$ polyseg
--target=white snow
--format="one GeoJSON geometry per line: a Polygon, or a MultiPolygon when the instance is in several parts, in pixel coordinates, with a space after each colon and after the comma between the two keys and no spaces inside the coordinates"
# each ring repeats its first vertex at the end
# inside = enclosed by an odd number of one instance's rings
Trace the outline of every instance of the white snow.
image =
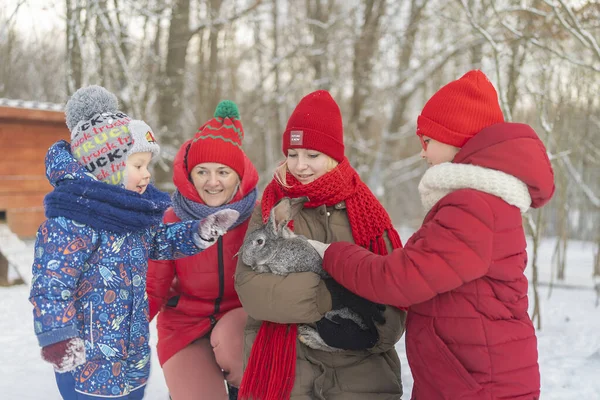
{"type": "MultiPolygon", "coordinates": [[[[566,280],[553,289],[552,295],[548,299],[548,286],[541,287],[542,330],[538,331],[539,349],[542,378],[542,396],[543,400],[588,399],[600,399],[600,308],[595,307],[595,294],[591,277],[594,252],[594,244],[574,241],[568,246],[566,280]],[[570,285],[576,288],[563,288],[570,285]]],[[[0,288],[0,391],[3,400],[60,400],[51,366],[41,360],[37,343],[33,330],[31,312],[32,308],[28,300],[29,289],[24,286],[0,288]]],[[[149,400],[168,400],[168,392],[154,352],[153,357],[153,367],[145,398],[149,400]]],[[[545,239],[542,243],[539,259],[541,281],[549,283],[551,274],[550,262],[555,243],[554,239],[545,239]]],[[[413,381],[407,364],[403,338],[397,345],[403,365],[404,399],[409,399],[413,381]]],[[[32,242],[28,242],[25,247],[21,247],[22,260],[32,260],[32,242]]],[[[154,322],[151,327],[153,349],[156,343],[156,328],[154,322]]],[[[410,232],[402,231],[402,238],[407,239],[410,232]]],[[[31,267],[21,265],[21,269],[31,267]]]]}

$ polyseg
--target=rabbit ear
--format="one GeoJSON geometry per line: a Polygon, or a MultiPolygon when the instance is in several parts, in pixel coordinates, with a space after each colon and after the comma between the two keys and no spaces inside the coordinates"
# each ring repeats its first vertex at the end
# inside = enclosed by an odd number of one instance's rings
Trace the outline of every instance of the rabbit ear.
{"type": "Polygon", "coordinates": [[[270,219],[271,226],[275,233],[280,232],[287,224],[303,207],[304,203],[308,201],[308,197],[296,198],[292,199],[285,197],[276,204],[271,211],[269,221],[270,219]]]}
{"type": "Polygon", "coordinates": [[[272,209],[270,215],[269,222],[274,232],[277,233],[291,220],[291,203],[290,199],[286,197],[280,200],[272,209]]]}

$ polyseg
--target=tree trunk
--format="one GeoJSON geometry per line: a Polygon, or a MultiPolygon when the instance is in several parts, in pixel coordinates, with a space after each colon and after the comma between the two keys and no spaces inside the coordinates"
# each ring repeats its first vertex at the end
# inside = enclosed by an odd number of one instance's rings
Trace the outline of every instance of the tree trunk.
{"type": "Polygon", "coordinates": [[[0,255],[0,287],[5,286],[9,286],[8,273],[8,265],[9,267],[8,261],[1,252],[0,255]]]}
{"type": "Polygon", "coordinates": [[[386,4],[385,0],[364,0],[364,12],[363,23],[360,34],[355,43],[354,47],[353,70],[353,94],[351,100],[351,111],[349,124],[355,127],[357,135],[365,134],[365,128],[368,124],[362,113],[365,102],[371,94],[372,86],[371,80],[374,63],[374,58],[377,54],[380,37],[379,31],[381,18],[385,14],[386,4]]]}
{"type": "MultiPolygon", "coordinates": [[[[179,120],[181,113],[187,50],[187,46],[190,39],[189,22],[190,0],[174,0],[171,16],[169,30],[165,71],[158,97],[158,120],[161,133],[161,147],[174,149],[180,144],[174,132],[179,132],[179,120]]],[[[154,175],[158,186],[171,182],[171,163],[167,163],[167,168],[155,168],[154,175]]]]}
{"type": "Polygon", "coordinates": [[[207,103],[208,111],[211,117],[221,97],[221,84],[219,52],[219,43],[220,25],[214,24],[219,16],[223,0],[209,0],[209,16],[211,23],[208,41],[209,49],[209,54],[207,83],[208,91],[205,95],[204,100],[207,103]]]}
{"type": "Polygon", "coordinates": [[[378,51],[380,39],[380,22],[386,10],[386,0],[363,0],[363,22],[359,33],[354,44],[354,49],[352,69],[352,76],[353,92],[350,102],[350,114],[347,124],[348,128],[346,132],[350,136],[347,141],[350,146],[346,146],[346,153],[351,162],[358,164],[371,164],[372,160],[365,159],[366,154],[357,152],[350,144],[358,143],[365,138],[373,139],[368,131],[370,117],[364,113],[365,103],[372,94],[372,73],[378,51]]]}
{"type": "Polygon", "coordinates": [[[311,22],[309,25],[310,29],[313,34],[313,44],[312,49],[313,53],[310,57],[310,62],[314,70],[315,76],[316,88],[330,91],[332,83],[327,68],[328,58],[328,30],[326,26],[334,4],[334,0],[306,0],[306,12],[308,17],[311,22]]]}
{"type": "MultiPolygon", "coordinates": [[[[266,169],[269,170],[275,167],[275,154],[280,153],[277,151],[274,138],[282,134],[284,129],[282,122],[282,112],[280,78],[279,62],[274,68],[274,94],[271,101],[271,111],[273,119],[272,129],[267,129],[265,133],[265,149],[266,169]]],[[[279,56],[279,16],[278,1],[274,0],[272,4],[272,20],[273,28],[272,37],[273,43],[272,60],[277,60],[279,56]]]]}
{"type": "Polygon", "coordinates": [[[510,47],[511,49],[511,61],[508,68],[507,97],[507,106],[510,112],[510,115],[514,115],[516,105],[519,94],[519,79],[526,56],[526,44],[519,40],[514,40],[510,47]]]}
{"type": "MultiPolygon", "coordinates": [[[[112,63],[109,60],[106,46],[106,42],[110,42],[107,38],[107,33],[100,19],[100,12],[96,16],[96,23],[95,21],[96,28],[95,43],[98,48],[99,64],[99,69],[98,73],[100,77],[100,85],[106,87],[109,80],[109,76],[111,68],[110,67],[112,63]]],[[[98,2],[98,10],[106,10],[106,0],[102,0],[98,2]]]]}
{"type": "MultiPolygon", "coordinates": [[[[424,9],[427,1],[420,2],[417,0],[412,0],[411,3],[409,20],[406,32],[400,44],[400,50],[398,62],[398,75],[402,76],[402,72],[410,67],[410,61],[413,56],[417,35],[419,31],[419,24],[421,23],[422,15],[424,9]]],[[[405,114],[407,102],[412,94],[399,97],[395,102],[391,119],[387,129],[390,134],[396,134],[405,123],[405,114]]]]}
{"type": "Polygon", "coordinates": [[[66,90],[69,95],[73,93],[82,86],[83,69],[82,62],[82,57],[80,43],[78,37],[80,29],[80,8],[76,0],[66,0],[67,22],[66,45],[68,65],[67,70],[67,86],[66,90]]]}
{"type": "Polygon", "coordinates": [[[538,285],[539,281],[538,276],[538,265],[537,263],[542,236],[543,208],[536,211],[535,221],[531,215],[526,216],[526,221],[529,228],[533,244],[531,251],[532,255],[532,261],[531,265],[532,269],[532,278],[531,283],[533,291],[533,305],[532,320],[536,325],[536,329],[540,330],[542,326],[541,313],[541,306],[538,285]]]}

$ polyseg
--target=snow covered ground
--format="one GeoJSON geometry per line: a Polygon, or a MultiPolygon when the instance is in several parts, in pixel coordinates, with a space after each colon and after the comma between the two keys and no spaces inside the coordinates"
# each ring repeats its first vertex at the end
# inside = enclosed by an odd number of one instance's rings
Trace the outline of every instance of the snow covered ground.
{"type": "MultiPolygon", "coordinates": [[[[591,277],[594,247],[590,243],[572,242],[568,249],[567,268],[566,285],[572,285],[577,288],[554,288],[548,299],[548,287],[541,287],[543,329],[538,332],[540,360],[542,379],[542,399],[600,399],[600,308],[595,307],[595,294],[591,277]]],[[[33,331],[31,313],[32,308],[27,299],[29,290],[26,286],[0,288],[0,397],[4,400],[60,400],[51,367],[40,360],[38,346],[33,331]]],[[[160,368],[154,353],[154,365],[145,398],[149,400],[168,400],[168,394],[160,368]]],[[[555,241],[547,238],[542,244],[539,262],[541,281],[550,282],[551,271],[550,262],[555,241]]],[[[412,380],[405,356],[403,339],[396,345],[403,363],[404,399],[410,399],[412,380]]],[[[156,328],[152,325],[152,344],[156,343],[156,328]]],[[[30,242],[22,259],[27,259],[27,254],[32,254],[30,242]]],[[[27,279],[30,275],[29,271],[22,271],[27,279]]],[[[409,236],[403,232],[404,239],[409,236]]],[[[22,268],[28,269],[29,265],[22,268]]]]}

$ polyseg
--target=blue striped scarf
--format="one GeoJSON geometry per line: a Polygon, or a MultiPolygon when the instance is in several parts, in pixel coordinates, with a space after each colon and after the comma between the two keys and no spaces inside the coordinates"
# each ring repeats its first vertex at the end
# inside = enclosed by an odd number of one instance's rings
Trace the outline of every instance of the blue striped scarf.
{"type": "Polygon", "coordinates": [[[250,217],[256,204],[258,190],[255,188],[240,200],[236,202],[227,203],[221,206],[215,207],[211,207],[204,204],[198,203],[185,197],[177,190],[172,194],[173,209],[178,218],[183,221],[193,220],[197,219],[201,220],[214,213],[223,209],[233,209],[239,212],[239,216],[236,222],[228,229],[231,230],[245,221],[250,217]]]}

